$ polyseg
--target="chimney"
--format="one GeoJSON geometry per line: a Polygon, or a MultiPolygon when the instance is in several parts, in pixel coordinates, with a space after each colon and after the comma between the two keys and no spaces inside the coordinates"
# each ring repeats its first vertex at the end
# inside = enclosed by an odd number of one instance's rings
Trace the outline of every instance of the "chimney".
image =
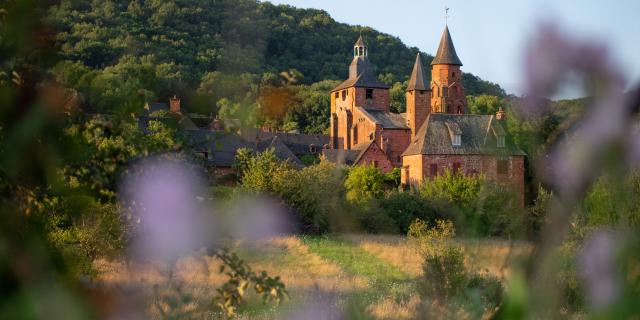
{"type": "Polygon", "coordinates": [[[502,107],[499,107],[499,109],[496,113],[496,119],[499,120],[503,120],[505,117],[505,113],[502,107]]]}
{"type": "Polygon", "coordinates": [[[170,111],[174,113],[180,113],[181,110],[179,109],[181,108],[180,104],[180,100],[175,94],[173,98],[170,98],[170,111]]]}

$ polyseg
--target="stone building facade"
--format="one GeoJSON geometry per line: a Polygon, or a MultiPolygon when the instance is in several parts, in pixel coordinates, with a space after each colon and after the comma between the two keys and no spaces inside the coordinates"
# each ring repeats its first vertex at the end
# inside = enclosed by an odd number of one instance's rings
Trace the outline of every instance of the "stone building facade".
{"type": "Polygon", "coordinates": [[[437,53],[431,64],[431,82],[427,81],[426,75],[419,53],[416,59],[406,92],[406,113],[398,114],[390,111],[389,86],[379,81],[373,72],[368,56],[368,50],[361,36],[354,46],[354,57],[349,67],[349,78],[331,91],[330,148],[324,150],[324,155],[330,160],[351,165],[371,164],[386,172],[400,167],[403,186],[417,186],[448,170],[465,174],[482,174],[501,183],[512,185],[524,194],[524,153],[508,139],[502,125],[505,114],[501,111],[495,115],[477,115],[467,114],[466,94],[462,82],[461,62],[455,50],[448,27],[444,29],[437,53]]]}

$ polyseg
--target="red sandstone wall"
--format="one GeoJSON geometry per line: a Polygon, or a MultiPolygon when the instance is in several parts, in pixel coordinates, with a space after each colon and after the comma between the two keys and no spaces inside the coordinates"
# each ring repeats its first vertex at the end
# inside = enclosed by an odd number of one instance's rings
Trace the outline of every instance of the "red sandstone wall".
{"type": "Polygon", "coordinates": [[[406,94],[406,105],[408,124],[411,129],[411,137],[413,138],[426,118],[430,112],[430,107],[431,95],[430,91],[423,91],[422,93],[419,91],[408,91],[406,94]]]}
{"type": "Polygon", "coordinates": [[[423,176],[422,155],[412,155],[408,156],[404,156],[402,160],[403,160],[403,168],[408,170],[408,175],[403,175],[401,183],[405,185],[409,185],[413,187],[418,187],[423,180],[423,176]]]}
{"type": "Polygon", "coordinates": [[[462,113],[466,113],[466,94],[462,84],[462,73],[460,70],[460,66],[444,65],[434,65],[432,68],[432,78],[431,87],[432,91],[431,104],[432,111],[436,112],[457,113],[458,106],[462,109],[462,113]],[[442,86],[448,87],[448,96],[446,99],[447,110],[440,110],[443,95],[442,86]]]}
{"type": "MultiPolygon", "coordinates": [[[[402,167],[402,161],[401,154],[406,150],[410,143],[411,135],[411,131],[407,129],[383,129],[381,132],[382,141],[388,140],[385,151],[387,154],[389,159],[394,166],[395,167],[402,167]]],[[[384,147],[385,146],[381,144],[384,147]]]]}
{"type": "Polygon", "coordinates": [[[374,165],[378,168],[384,173],[387,173],[393,170],[393,166],[389,160],[384,152],[380,149],[378,145],[374,143],[369,148],[361,158],[359,162],[355,163],[355,165],[367,165],[369,164],[374,165]]]}
{"type": "Polygon", "coordinates": [[[390,105],[389,89],[373,89],[373,99],[366,99],[366,88],[355,88],[355,106],[363,107],[367,109],[375,109],[380,110],[389,111],[390,105]]]}

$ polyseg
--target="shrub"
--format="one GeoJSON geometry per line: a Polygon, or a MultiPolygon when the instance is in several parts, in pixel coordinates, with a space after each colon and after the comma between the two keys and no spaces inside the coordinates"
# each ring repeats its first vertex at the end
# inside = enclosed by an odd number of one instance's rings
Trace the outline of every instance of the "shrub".
{"type": "Polygon", "coordinates": [[[458,248],[450,246],[446,247],[426,256],[423,266],[423,275],[418,284],[418,291],[423,297],[440,298],[453,298],[461,293],[467,281],[467,277],[464,265],[464,257],[462,251],[458,248]]]}
{"type": "Polygon", "coordinates": [[[354,203],[363,203],[373,198],[381,198],[383,194],[383,187],[384,177],[381,171],[377,168],[371,165],[372,166],[356,166],[349,169],[345,183],[347,201],[354,203]]]}
{"type": "Polygon", "coordinates": [[[380,208],[378,201],[371,199],[370,201],[352,205],[349,211],[352,213],[362,230],[369,233],[376,233],[393,234],[398,232],[398,228],[396,226],[395,221],[386,214],[387,213],[380,208]]]}
{"type": "Polygon", "coordinates": [[[401,233],[405,234],[409,231],[409,227],[412,222],[417,219],[423,220],[431,224],[435,224],[436,213],[432,206],[418,194],[413,192],[402,192],[394,191],[387,194],[384,198],[380,200],[380,206],[385,215],[392,219],[401,233]]]}
{"type": "Polygon", "coordinates": [[[347,219],[348,216],[343,215],[341,196],[344,192],[343,181],[343,173],[332,164],[325,161],[318,164],[306,167],[299,171],[286,162],[279,161],[275,156],[274,151],[270,149],[250,157],[247,161],[247,168],[244,172],[242,179],[242,187],[248,191],[269,194],[280,198],[284,204],[293,210],[299,220],[303,232],[320,233],[329,231],[332,223],[339,225],[344,223],[339,219],[347,219]]]}
{"type": "Polygon", "coordinates": [[[529,208],[527,218],[527,233],[530,238],[534,238],[538,236],[547,222],[548,214],[548,207],[553,195],[550,191],[546,190],[540,186],[537,197],[534,201],[534,205],[529,208]]]}
{"type": "Polygon", "coordinates": [[[495,183],[486,179],[482,176],[466,176],[445,171],[445,173],[423,184],[420,190],[420,194],[433,205],[440,214],[448,219],[455,221],[456,227],[465,234],[476,236],[514,236],[522,225],[522,213],[518,196],[507,187],[495,183]]]}
{"type": "Polygon", "coordinates": [[[393,168],[393,170],[388,173],[384,174],[384,181],[386,185],[391,187],[395,189],[399,187],[401,180],[401,172],[400,168],[393,168]]]}

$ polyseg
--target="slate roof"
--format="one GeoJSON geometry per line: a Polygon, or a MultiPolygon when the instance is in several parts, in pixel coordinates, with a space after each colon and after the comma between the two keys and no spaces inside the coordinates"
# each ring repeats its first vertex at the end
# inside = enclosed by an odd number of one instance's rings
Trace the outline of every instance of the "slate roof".
{"type": "Polygon", "coordinates": [[[424,70],[421,59],[420,53],[418,53],[416,59],[411,76],[409,80],[408,85],[406,91],[416,90],[429,90],[429,87],[426,82],[426,78],[424,70]]]}
{"type": "Polygon", "coordinates": [[[322,149],[324,145],[328,145],[330,142],[330,138],[328,135],[318,134],[304,134],[275,132],[263,132],[258,132],[260,139],[265,140],[270,139],[277,136],[294,154],[298,155],[311,154],[310,146],[312,145],[320,149],[322,149]]]}
{"type": "Polygon", "coordinates": [[[449,32],[448,26],[445,26],[439,45],[436,55],[432,61],[431,65],[439,64],[443,64],[456,65],[462,66],[462,62],[461,62],[456,53],[451,36],[449,32]]]}
{"type": "Polygon", "coordinates": [[[188,131],[187,139],[190,146],[198,151],[204,151],[208,152],[208,162],[212,165],[223,167],[228,167],[232,166],[235,160],[236,151],[241,148],[246,148],[254,151],[261,152],[269,148],[273,148],[278,159],[291,161],[297,167],[303,167],[302,163],[286,145],[276,136],[266,140],[250,141],[245,139],[236,133],[222,131],[200,130],[188,131]]]}
{"type": "Polygon", "coordinates": [[[376,123],[380,124],[383,128],[390,129],[409,129],[406,123],[406,117],[400,114],[396,113],[379,110],[365,109],[361,107],[358,107],[361,112],[366,115],[369,115],[372,120],[376,123]]]}
{"type": "Polygon", "coordinates": [[[504,131],[500,123],[491,115],[451,114],[431,113],[420,128],[415,137],[402,155],[429,154],[466,155],[480,155],[484,154],[503,155],[525,155],[525,153],[521,150],[506,137],[506,144],[505,148],[497,148],[496,134],[504,134],[504,131]],[[452,145],[452,134],[461,134],[461,146],[455,146],[452,145]]]}
{"type": "Polygon", "coordinates": [[[354,43],[354,47],[364,47],[365,45],[364,41],[363,40],[362,36],[359,36],[359,37],[355,44],[354,43]]]}
{"type": "Polygon", "coordinates": [[[336,149],[323,149],[323,155],[327,160],[337,164],[344,164],[351,165],[355,163],[366,151],[372,142],[368,142],[359,144],[350,150],[336,149]]]}
{"type": "Polygon", "coordinates": [[[145,111],[146,109],[148,113],[152,113],[156,111],[165,110],[169,110],[169,108],[167,104],[165,103],[155,102],[151,102],[153,103],[146,103],[144,107],[145,111]]]}

